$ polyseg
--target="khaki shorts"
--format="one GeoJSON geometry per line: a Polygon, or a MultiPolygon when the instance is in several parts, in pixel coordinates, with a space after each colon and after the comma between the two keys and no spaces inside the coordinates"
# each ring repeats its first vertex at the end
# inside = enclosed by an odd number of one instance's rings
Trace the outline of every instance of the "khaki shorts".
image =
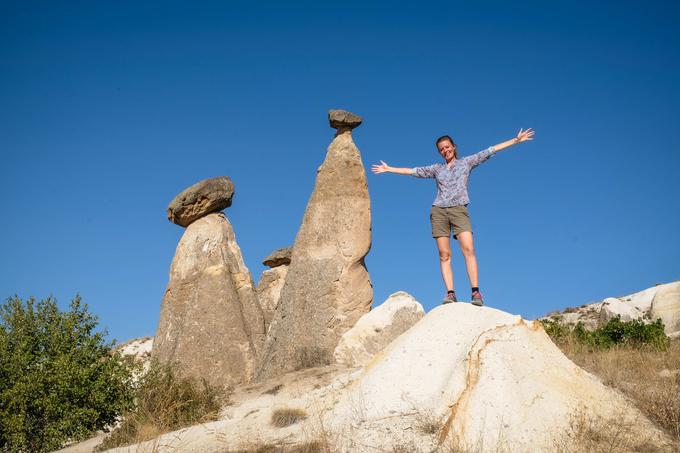
{"type": "Polygon", "coordinates": [[[430,217],[432,228],[432,238],[443,237],[450,237],[452,228],[454,239],[457,239],[457,235],[464,231],[468,231],[473,232],[467,207],[463,206],[444,207],[432,206],[430,213],[430,217]]]}

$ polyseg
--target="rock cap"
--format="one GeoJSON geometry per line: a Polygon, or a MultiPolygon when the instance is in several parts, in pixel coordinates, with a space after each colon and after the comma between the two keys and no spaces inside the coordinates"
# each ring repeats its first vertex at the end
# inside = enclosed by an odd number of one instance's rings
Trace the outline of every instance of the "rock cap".
{"type": "Polygon", "coordinates": [[[285,247],[277,250],[273,252],[262,261],[263,265],[273,268],[284,265],[290,264],[291,260],[292,251],[292,247],[285,247]]]}
{"type": "Polygon", "coordinates": [[[170,203],[167,209],[167,216],[170,221],[183,227],[186,227],[196,220],[208,214],[221,211],[231,205],[234,192],[234,185],[228,176],[221,176],[203,180],[189,187],[176,196],[170,203]]]}
{"type": "Polygon", "coordinates": [[[349,130],[353,129],[357,127],[361,124],[363,120],[361,116],[355,114],[345,110],[337,109],[331,109],[328,113],[329,122],[331,127],[337,129],[339,132],[345,130],[349,130]]]}

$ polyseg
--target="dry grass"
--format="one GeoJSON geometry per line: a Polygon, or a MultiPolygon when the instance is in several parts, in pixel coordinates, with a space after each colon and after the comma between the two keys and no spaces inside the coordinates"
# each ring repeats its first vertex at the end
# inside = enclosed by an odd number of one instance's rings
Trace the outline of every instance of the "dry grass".
{"type": "Polygon", "coordinates": [[[299,422],[307,418],[307,413],[303,409],[295,408],[281,408],[273,410],[270,422],[272,426],[278,427],[280,428],[289,426],[299,422]]]}
{"type": "Polygon", "coordinates": [[[233,453],[332,453],[330,447],[324,442],[320,440],[316,440],[294,445],[279,445],[273,444],[255,445],[234,451],[233,453]]]}
{"type": "Polygon", "coordinates": [[[680,370],[680,340],[674,340],[666,351],[642,348],[617,347],[606,350],[594,350],[572,342],[559,345],[565,354],[578,365],[599,377],[604,384],[620,390],[653,422],[680,443],[680,373],[673,373],[674,370],[680,370]],[[668,369],[670,373],[660,373],[668,369]]]}
{"type": "Polygon", "coordinates": [[[123,422],[104,441],[97,449],[100,450],[137,443],[152,439],[164,433],[184,427],[217,419],[221,406],[227,402],[228,392],[216,389],[205,382],[179,376],[177,365],[169,366],[154,365],[140,381],[136,397],[136,406],[134,410],[123,415],[123,422]]]}
{"type": "Polygon", "coordinates": [[[295,352],[294,356],[295,370],[298,370],[323,366],[333,363],[334,359],[328,351],[317,347],[300,347],[295,352]]]}
{"type": "Polygon", "coordinates": [[[415,417],[415,422],[414,427],[419,431],[425,434],[429,434],[431,435],[439,433],[442,427],[442,421],[437,417],[427,412],[418,412],[415,417]]]}
{"type": "Polygon", "coordinates": [[[654,453],[668,451],[674,451],[672,445],[666,445],[662,439],[654,438],[644,433],[644,428],[640,421],[612,414],[608,419],[588,417],[583,413],[575,413],[570,420],[570,427],[561,439],[555,443],[553,451],[557,453],[654,453]]]}

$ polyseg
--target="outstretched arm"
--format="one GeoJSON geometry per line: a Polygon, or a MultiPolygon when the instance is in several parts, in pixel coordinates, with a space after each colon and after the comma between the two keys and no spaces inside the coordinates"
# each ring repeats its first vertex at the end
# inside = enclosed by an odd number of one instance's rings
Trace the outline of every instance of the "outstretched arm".
{"type": "Polygon", "coordinates": [[[494,146],[495,152],[497,152],[516,144],[526,141],[533,140],[534,135],[534,131],[530,128],[526,130],[521,129],[516,137],[512,139],[505,141],[494,146]]]}
{"type": "Polygon", "coordinates": [[[404,175],[413,175],[413,168],[401,168],[391,167],[387,165],[384,161],[380,161],[382,164],[374,164],[372,167],[372,172],[376,174],[383,173],[392,173],[404,175]]]}

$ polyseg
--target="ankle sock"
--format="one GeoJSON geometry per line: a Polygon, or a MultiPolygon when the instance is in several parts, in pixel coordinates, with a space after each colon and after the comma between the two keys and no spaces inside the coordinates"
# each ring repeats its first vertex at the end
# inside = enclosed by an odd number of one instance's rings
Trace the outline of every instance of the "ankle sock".
{"type": "Polygon", "coordinates": [[[472,293],[477,292],[475,291],[479,292],[479,287],[472,287],[471,289],[472,293]]]}
{"type": "Polygon", "coordinates": [[[455,294],[455,291],[453,290],[448,290],[447,293],[450,294],[455,294]]]}

